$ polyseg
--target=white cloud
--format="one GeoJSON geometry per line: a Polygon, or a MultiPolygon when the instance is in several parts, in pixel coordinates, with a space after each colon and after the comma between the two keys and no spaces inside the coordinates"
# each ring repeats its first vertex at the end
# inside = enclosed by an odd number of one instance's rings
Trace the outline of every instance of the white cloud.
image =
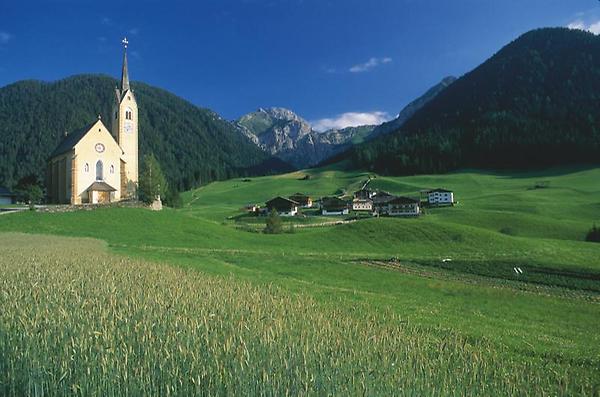
{"type": "Polygon", "coordinates": [[[581,20],[577,20],[572,22],[567,25],[568,28],[571,29],[585,30],[585,25],[583,21],[581,20]]]}
{"type": "Polygon", "coordinates": [[[5,44],[9,42],[13,37],[13,35],[9,33],[2,31],[0,31],[0,44],[5,44]]]}
{"type": "Polygon", "coordinates": [[[600,34],[600,20],[587,24],[582,20],[579,19],[572,22],[566,26],[570,29],[574,29],[587,31],[592,33],[598,35],[600,34]]]}
{"type": "Polygon", "coordinates": [[[353,73],[357,73],[366,72],[374,68],[384,64],[391,63],[393,59],[389,57],[377,58],[372,56],[367,62],[355,65],[348,70],[353,73]]]}
{"type": "Polygon", "coordinates": [[[134,36],[139,34],[139,28],[132,28],[129,30],[129,34],[134,35],[134,36]]]}
{"type": "Polygon", "coordinates": [[[331,129],[340,129],[353,126],[372,125],[378,125],[391,119],[387,112],[377,111],[373,112],[349,112],[338,115],[332,118],[326,118],[314,121],[311,123],[314,130],[322,132],[331,129]]]}

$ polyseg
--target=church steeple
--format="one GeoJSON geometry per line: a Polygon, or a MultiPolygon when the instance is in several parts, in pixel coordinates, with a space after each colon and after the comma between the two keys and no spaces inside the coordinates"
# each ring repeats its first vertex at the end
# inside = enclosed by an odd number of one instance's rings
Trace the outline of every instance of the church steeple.
{"type": "Polygon", "coordinates": [[[115,100],[113,110],[114,117],[112,121],[112,132],[123,153],[121,157],[122,167],[122,176],[121,197],[126,197],[135,195],[135,187],[138,182],[138,131],[139,125],[138,120],[138,108],[136,98],[130,86],[127,57],[128,40],[125,38],[121,41],[124,47],[122,71],[120,86],[115,88],[115,100]]]}
{"type": "Polygon", "coordinates": [[[121,85],[121,94],[122,94],[130,89],[129,80],[128,70],[127,53],[128,41],[126,37],[122,40],[124,47],[123,64],[122,68],[121,85]]]}

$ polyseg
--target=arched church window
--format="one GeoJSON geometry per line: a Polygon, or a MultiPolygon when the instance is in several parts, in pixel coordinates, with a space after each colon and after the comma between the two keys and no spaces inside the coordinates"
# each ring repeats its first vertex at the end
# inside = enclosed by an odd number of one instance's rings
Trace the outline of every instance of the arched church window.
{"type": "Polygon", "coordinates": [[[99,181],[103,180],[103,164],[101,160],[97,160],[99,161],[96,164],[96,180],[99,181]]]}
{"type": "Polygon", "coordinates": [[[84,168],[84,172],[87,172],[85,173],[89,172],[89,164],[87,163],[85,163],[84,168]]]}
{"type": "Polygon", "coordinates": [[[110,168],[110,174],[114,174],[114,165],[111,165],[110,168]]]}

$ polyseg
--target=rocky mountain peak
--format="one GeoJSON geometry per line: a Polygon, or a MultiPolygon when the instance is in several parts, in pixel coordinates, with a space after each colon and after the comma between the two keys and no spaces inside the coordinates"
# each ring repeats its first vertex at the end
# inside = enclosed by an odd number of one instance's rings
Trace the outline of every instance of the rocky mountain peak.
{"type": "Polygon", "coordinates": [[[235,122],[240,132],[265,151],[286,161],[298,168],[303,168],[315,165],[332,155],[348,147],[353,139],[359,138],[369,133],[373,127],[362,127],[322,132],[315,131],[307,121],[288,109],[277,107],[270,108],[260,108],[256,111],[243,116],[235,122]]]}
{"type": "Polygon", "coordinates": [[[257,112],[262,113],[268,116],[273,119],[281,121],[293,121],[301,123],[308,124],[307,122],[292,111],[288,109],[279,107],[273,107],[269,108],[259,108],[257,112]]]}

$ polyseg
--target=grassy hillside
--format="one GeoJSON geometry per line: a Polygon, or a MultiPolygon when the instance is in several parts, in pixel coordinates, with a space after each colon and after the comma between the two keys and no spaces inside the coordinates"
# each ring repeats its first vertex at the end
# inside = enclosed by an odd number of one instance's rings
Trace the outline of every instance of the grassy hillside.
{"type": "Polygon", "coordinates": [[[107,209],[58,214],[25,213],[0,216],[0,231],[14,231],[105,239],[112,251],[146,260],[174,264],[220,278],[263,288],[276,286],[287,293],[309,298],[326,308],[340,308],[361,319],[371,312],[390,311],[430,337],[450,332],[492,351],[481,355],[487,364],[499,358],[504,369],[521,362],[534,372],[525,375],[533,385],[542,378],[551,394],[562,394],[554,374],[572,374],[569,386],[586,395],[600,385],[598,374],[600,351],[600,245],[582,241],[594,222],[600,224],[600,168],[560,168],[537,173],[490,173],[468,170],[451,174],[407,177],[375,177],[370,186],[414,197],[423,188],[446,187],[454,190],[459,203],[456,207],[432,209],[419,219],[370,219],[339,226],[298,229],[292,234],[268,235],[239,230],[236,219],[243,205],[301,191],[318,197],[354,191],[372,174],[326,168],[276,176],[218,182],[184,194],[185,208],[156,213],[141,209],[107,209]],[[519,277],[511,269],[519,265],[525,272],[519,277]]]}

